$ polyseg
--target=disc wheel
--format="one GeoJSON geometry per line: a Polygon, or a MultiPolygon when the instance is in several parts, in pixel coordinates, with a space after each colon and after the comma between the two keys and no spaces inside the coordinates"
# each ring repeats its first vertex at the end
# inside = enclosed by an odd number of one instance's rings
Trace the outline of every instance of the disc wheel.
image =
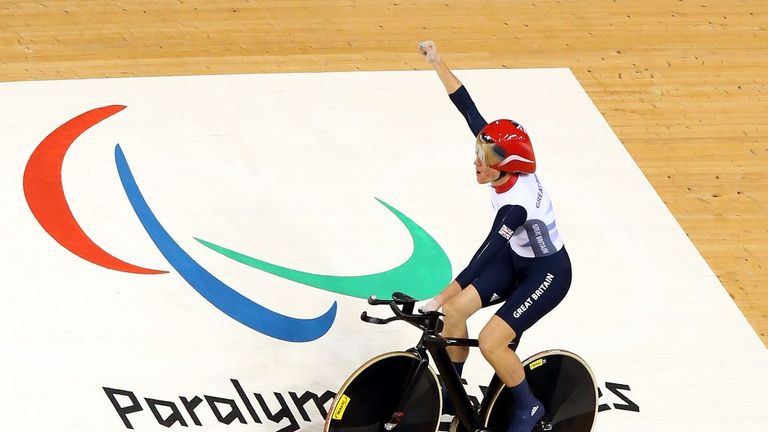
{"type": "Polygon", "coordinates": [[[353,373],[341,388],[334,399],[325,422],[324,432],[437,432],[442,404],[440,387],[437,376],[429,366],[419,368],[420,359],[414,354],[407,352],[393,352],[378,356],[370,360],[353,373]]]}
{"type": "MultiPolygon", "coordinates": [[[[533,393],[544,404],[545,412],[542,425],[534,428],[534,432],[543,430],[555,432],[591,432],[597,411],[598,392],[594,376],[585,361],[575,354],[562,350],[551,350],[534,355],[523,363],[526,379],[533,393]]],[[[513,397],[507,386],[501,386],[496,391],[489,405],[485,421],[486,427],[491,430],[506,431],[511,421],[515,409],[513,397]]]]}

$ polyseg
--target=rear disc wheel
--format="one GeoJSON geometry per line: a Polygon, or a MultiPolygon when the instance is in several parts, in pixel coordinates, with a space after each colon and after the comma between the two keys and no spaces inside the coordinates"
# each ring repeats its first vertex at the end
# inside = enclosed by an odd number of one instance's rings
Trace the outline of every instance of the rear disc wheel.
{"type": "MultiPolygon", "coordinates": [[[[527,381],[533,393],[544,404],[545,412],[541,425],[534,428],[534,432],[545,430],[555,432],[591,432],[597,411],[598,393],[595,379],[589,367],[584,360],[575,354],[564,350],[552,350],[537,354],[527,359],[523,364],[527,381]]],[[[501,386],[492,397],[485,421],[486,427],[493,430],[505,431],[512,420],[515,409],[513,397],[507,386],[501,386]]]]}

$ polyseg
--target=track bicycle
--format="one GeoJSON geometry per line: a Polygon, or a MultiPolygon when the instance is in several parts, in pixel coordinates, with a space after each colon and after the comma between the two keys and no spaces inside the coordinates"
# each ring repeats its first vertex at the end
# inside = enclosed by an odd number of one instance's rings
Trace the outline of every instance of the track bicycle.
{"type": "MultiPolygon", "coordinates": [[[[395,321],[404,321],[422,330],[422,336],[416,346],[407,350],[385,353],[372,358],[353,372],[337,393],[328,412],[323,432],[435,432],[439,427],[443,403],[440,380],[442,380],[456,412],[449,430],[453,432],[505,432],[512,420],[514,401],[509,389],[494,375],[479,406],[471,402],[446,351],[447,346],[479,347],[477,339],[450,338],[441,336],[443,314],[437,311],[414,313],[415,299],[401,293],[394,293],[391,300],[381,300],[371,296],[368,300],[369,305],[389,305],[395,316],[384,319],[370,316],[364,311],[361,316],[362,321],[374,324],[385,324],[395,321]],[[440,373],[440,378],[429,364],[429,355],[440,373]]],[[[575,354],[564,350],[555,349],[538,353],[523,361],[526,378],[534,395],[544,404],[545,414],[533,432],[591,432],[597,410],[598,392],[594,376],[585,361],[575,354]]],[[[519,338],[508,345],[514,350],[519,342],[519,338]]]]}

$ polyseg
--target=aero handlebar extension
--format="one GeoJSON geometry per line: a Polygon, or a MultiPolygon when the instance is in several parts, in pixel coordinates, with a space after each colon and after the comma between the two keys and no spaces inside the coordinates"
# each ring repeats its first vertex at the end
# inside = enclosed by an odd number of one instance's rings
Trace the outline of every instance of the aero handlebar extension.
{"type": "Polygon", "coordinates": [[[387,324],[391,322],[400,320],[405,321],[425,331],[435,330],[439,327],[440,318],[443,314],[436,311],[432,311],[425,313],[413,314],[414,307],[417,300],[403,293],[396,292],[392,294],[392,299],[384,300],[377,299],[374,295],[368,298],[369,305],[389,305],[395,316],[384,319],[370,316],[364,311],[361,315],[361,320],[374,324],[387,324]],[[402,309],[398,306],[402,305],[402,309]]]}

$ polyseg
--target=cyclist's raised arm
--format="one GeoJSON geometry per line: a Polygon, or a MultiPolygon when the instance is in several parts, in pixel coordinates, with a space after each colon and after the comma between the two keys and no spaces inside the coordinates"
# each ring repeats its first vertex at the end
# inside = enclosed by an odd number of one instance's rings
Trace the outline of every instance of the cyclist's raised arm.
{"type": "Polygon", "coordinates": [[[437,48],[434,42],[430,40],[419,42],[418,50],[425,58],[426,61],[432,65],[435,69],[448,94],[452,94],[460,88],[462,84],[446,65],[438,54],[437,48]]]}
{"type": "Polygon", "coordinates": [[[487,123],[479,112],[465,87],[451,71],[439,56],[436,45],[433,41],[424,41],[419,44],[418,50],[435,69],[451,100],[459,111],[464,117],[474,136],[477,136],[482,129],[487,123]]]}
{"type": "Polygon", "coordinates": [[[457,91],[449,95],[451,100],[459,111],[464,117],[468,125],[472,132],[474,137],[476,137],[484,127],[488,124],[479,112],[465,87],[461,86],[457,91]]]}

